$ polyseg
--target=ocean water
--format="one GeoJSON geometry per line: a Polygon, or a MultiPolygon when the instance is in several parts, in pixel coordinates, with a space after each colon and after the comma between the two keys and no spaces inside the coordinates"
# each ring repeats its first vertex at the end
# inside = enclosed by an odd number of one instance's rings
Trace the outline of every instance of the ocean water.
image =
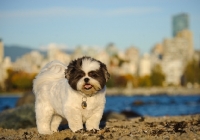
{"type": "Polygon", "coordinates": [[[14,108],[19,98],[19,96],[12,96],[8,95],[10,96],[0,96],[0,112],[6,109],[13,108],[14,108]]]}
{"type": "Polygon", "coordinates": [[[125,110],[126,111],[132,111],[137,113],[143,116],[164,116],[169,115],[167,116],[185,115],[200,114],[200,95],[184,96],[179,96],[181,95],[176,96],[160,95],[156,95],[152,96],[134,96],[130,97],[124,96],[113,96],[107,97],[107,101],[105,111],[111,111],[120,112],[125,110]]]}
{"type": "MultiPolygon", "coordinates": [[[[106,97],[106,101],[105,112],[112,111],[116,112],[129,111],[135,112],[143,116],[164,116],[169,115],[167,116],[185,115],[200,114],[200,95],[193,95],[181,96],[179,95],[177,96],[159,95],[156,95],[152,96],[130,96],[132,97],[126,96],[108,96],[106,97]]],[[[0,112],[5,109],[12,108],[14,108],[17,101],[19,97],[15,96],[15,97],[10,96],[8,97],[1,97],[0,95],[0,112]]]]}

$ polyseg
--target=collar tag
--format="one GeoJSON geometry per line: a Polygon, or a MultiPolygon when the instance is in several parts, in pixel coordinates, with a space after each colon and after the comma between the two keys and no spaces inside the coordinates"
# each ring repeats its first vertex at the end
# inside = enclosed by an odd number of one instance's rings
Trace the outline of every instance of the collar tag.
{"type": "Polygon", "coordinates": [[[87,102],[87,97],[83,97],[82,100],[82,101],[81,105],[83,109],[87,108],[87,104],[86,100],[87,102]]]}

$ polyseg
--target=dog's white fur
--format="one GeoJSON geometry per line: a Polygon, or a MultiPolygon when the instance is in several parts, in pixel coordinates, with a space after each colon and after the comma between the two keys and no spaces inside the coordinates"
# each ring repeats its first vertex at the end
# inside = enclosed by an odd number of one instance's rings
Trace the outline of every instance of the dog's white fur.
{"type": "MultiPolygon", "coordinates": [[[[91,97],[87,97],[87,108],[83,109],[81,106],[83,95],[76,91],[72,89],[68,83],[67,79],[65,77],[64,72],[67,67],[59,61],[53,61],[44,66],[44,67],[37,76],[35,80],[34,79],[33,89],[36,99],[35,105],[36,117],[36,121],[38,132],[41,134],[51,134],[57,131],[59,125],[62,120],[62,118],[66,118],[68,122],[69,128],[74,132],[75,132],[83,128],[83,123],[85,123],[87,130],[97,129],[98,131],[99,127],[100,120],[102,116],[105,104],[105,96],[106,86],[96,94],[91,97]]],[[[98,63],[94,61],[93,62],[85,61],[86,65],[83,64],[82,70],[87,71],[98,69],[100,67],[98,63]]]]}

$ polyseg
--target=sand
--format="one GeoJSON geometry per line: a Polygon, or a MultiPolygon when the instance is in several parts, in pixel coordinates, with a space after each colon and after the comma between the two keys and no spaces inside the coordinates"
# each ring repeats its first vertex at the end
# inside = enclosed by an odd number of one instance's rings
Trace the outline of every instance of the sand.
{"type": "Polygon", "coordinates": [[[200,140],[200,115],[191,115],[187,116],[179,116],[171,117],[167,116],[163,117],[139,117],[130,119],[122,120],[111,119],[107,121],[105,125],[99,131],[95,132],[90,132],[84,131],[73,133],[70,129],[66,129],[55,133],[51,135],[42,135],[38,133],[36,128],[20,129],[16,130],[12,129],[6,129],[0,128],[0,139],[11,140],[25,139],[38,140],[38,139],[45,140],[71,140],[69,139],[78,140],[82,139],[85,140],[100,140],[104,139],[109,140],[118,139],[123,140],[133,140],[131,139],[138,140],[147,140],[145,139],[152,140],[160,139],[169,140],[200,140]]]}

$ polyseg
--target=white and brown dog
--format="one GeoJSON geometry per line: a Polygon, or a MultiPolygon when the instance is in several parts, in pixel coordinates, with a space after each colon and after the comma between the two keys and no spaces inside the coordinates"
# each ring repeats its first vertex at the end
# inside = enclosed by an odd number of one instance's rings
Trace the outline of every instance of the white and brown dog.
{"type": "Polygon", "coordinates": [[[99,61],[90,57],[82,57],[71,62],[67,67],[59,61],[53,61],[44,66],[34,81],[33,88],[34,93],[36,98],[35,106],[36,116],[36,121],[38,132],[41,134],[51,134],[57,131],[62,118],[66,118],[68,122],[69,128],[74,132],[83,129],[83,124],[84,122],[87,130],[99,129],[99,124],[104,110],[105,102],[106,87],[105,85],[110,76],[107,70],[106,65],[99,61]]]}

